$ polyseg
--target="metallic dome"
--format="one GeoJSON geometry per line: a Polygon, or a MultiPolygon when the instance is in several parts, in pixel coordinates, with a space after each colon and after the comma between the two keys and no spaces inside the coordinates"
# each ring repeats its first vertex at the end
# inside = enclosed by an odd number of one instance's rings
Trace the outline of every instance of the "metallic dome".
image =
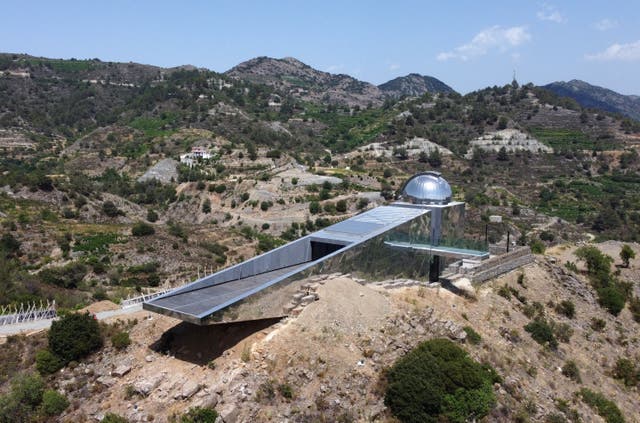
{"type": "Polygon", "coordinates": [[[451,201],[452,195],[452,190],[448,182],[443,178],[439,172],[429,171],[427,172],[419,173],[413,176],[406,181],[402,189],[401,199],[405,201],[416,204],[447,204],[451,201]]]}

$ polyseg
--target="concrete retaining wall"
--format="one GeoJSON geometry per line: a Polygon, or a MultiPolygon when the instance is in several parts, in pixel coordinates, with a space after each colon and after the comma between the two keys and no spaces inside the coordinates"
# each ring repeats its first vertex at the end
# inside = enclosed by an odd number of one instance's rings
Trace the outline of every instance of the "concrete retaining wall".
{"type": "Polygon", "coordinates": [[[496,277],[522,266],[530,263],[534,261],[534,258],[529,247],[519,247],[517,250],[492,258],[484,262],[479,266],[470,270],[469,275],[473,283],[480,283],[496,277]]]}

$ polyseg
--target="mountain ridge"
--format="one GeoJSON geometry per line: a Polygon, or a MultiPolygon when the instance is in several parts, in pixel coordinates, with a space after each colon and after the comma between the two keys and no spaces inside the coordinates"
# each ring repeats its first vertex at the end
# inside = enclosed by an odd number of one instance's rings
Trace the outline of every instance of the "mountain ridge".
{"type": "Polygon", "coordinates": [[[279,59],[265,56],[261,56],[242,62],[224,73],[230,77],[246,79],[252,82],[265,84],[285,89],[301,98],[311,100],[318,100],[362,106],[379,105],[388,97],[419,96],[427,92],[450,93],[455,91],[443,82],[431,76],[425,76],[414,73],[397,78],[377,86],[369,82],[363,81],[346,74],[335,74],[318,70],[293,57],[286,57],[279,59]]]}
{"type": "Polygon", "coordinates": [[[558,95],[573,98],[583,107],[601,109],[607,111],[621,114],[636,120],[640,120],[640,96],[634,95],[625,95],[604,87],[593,85],[581,80],[573,79],[567,82],[563,81],[555,81],[542,87],[553,92],[558,95]]]}

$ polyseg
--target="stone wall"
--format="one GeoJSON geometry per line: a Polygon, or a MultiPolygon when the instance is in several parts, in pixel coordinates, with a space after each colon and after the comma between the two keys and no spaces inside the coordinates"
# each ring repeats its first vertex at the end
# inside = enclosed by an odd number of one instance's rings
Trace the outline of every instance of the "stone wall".
{"type": "Polygon", "coordinates": [[[480,283],[496,277],[522,266],[530,263],[534,261],[534,258],[529,247],[518,247],[517,249],[508,253],[488,259],[479,266],[469,270],[469,276],[473,283],[480,283]]]}

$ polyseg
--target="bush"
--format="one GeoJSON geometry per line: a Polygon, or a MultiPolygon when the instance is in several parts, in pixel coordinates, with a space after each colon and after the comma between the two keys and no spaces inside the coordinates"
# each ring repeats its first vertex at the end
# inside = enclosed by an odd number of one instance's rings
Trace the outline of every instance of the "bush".
{"type": "Polygon", "coordinates": [[[558,323],[554,321],[549,322],[554,335],[560,342],[568,343],[573,333],[571,326],[565,323],[558,323]]]}
{"type": "Polygon", "coordinates": [[[571,319],[576,316],[575,315],[575,306],[573,302],[569,300],[563,300],[558,304],[556,305],[555,310],[559,313],[571,319]]]}
{"type": "Polygon", "coordinates": [[[577,394],[581,397],[583,401],[592,408],[608,423],[624,423],[625,421],[623,415],[614,402],[610,401],[602,394],[583,387],[577,394]]]}
{"type": "Polygon", "coordinates": [[[132,227],[131,231],[132,235],[138,237],[152,235],[155,233],[155,229],[150,225],[146,223],[142,222],[138,222],[132,227]]]}
{"type": "Polygon", "coordinates": [[[620,252],[620,257],[623,262],[623,265],[628,268],[630,263],[630,259],[634,259],[636,255],[634,251],[628,244],[624,244],[620,252]]]}
{"type": "Polygon", "coordinates": [[[260,203],[260,207],[262,211],[266,211],[274,204],[270,201],[263,201],[260,203]]]}
{"type": "Polygon", "coordinates": [[[116,217],[120,215],[124,215],[124,212],[117,208],[115,204],[111,201],[105,201],[102,206],[102,209],[103,213],[109,217],[116,217]]]}
{"type": "Polygon", "coordinates": [[[73,360],[77,360],[83,357],[102,346],[102,341],[98,322],[90,314],[71,313],[56,321],[53,321],[48,335],[49,349],[56,355],[66,364],[73,360]]]}
{"type": "Polygon", "coordinates": [[[147,211],[147,220],[152,223],[157,221],[159,217],[156,211],[155,211],[151,209],[147,211]]]}
{"type": "Polygon", "coordinates": [[[356,206],[358,210],[359,210],[363,209],[367,207],[369,203],[369,200],[366,198],[360,198],[358,201],[356,206]]]}
{"type": "Polygon", "coordinates": [[[316,214],[320,212],[320,204],[316,201],[311,201],[309,205],[309,210],[311,214],[316,214]]]}
{"type": "Polygon", "coordinates": [[[207,198],[203,201],[202,208],[202,212],[206,214],[209,214],[211,211],[211,202],[209,198],[207,198]]]}
{"type": "Polygon", "coordinates": [[[563,375],[572,380],[578,383],[581,383],[581,379],[580,372],[576,364],[573,360],[566,361],[561,370],[563,375]]]}
{"type": "Polygon", "coordinates": [[[631,313],[633,318],[636,322],[640,323],[640,298],[633,296],[629,299],[629,310],[631,313]]]}
{"type": "Polygon", "coordinates": [[[424,342],[397,361],[387,373],[388,384],[385,396],[385,403],[401,422],[437,422],[441,421],[464,422],[470,419],[480,419],[487,414],[495,404],[495,398],[492,386],[497,376],[493,370],[484,367],[467,356],[466,352],[448,339],[437,339],[424,342]]]}
{"type": "Polygon", "coordinates": [[[131,343],[130,337],[128,332],[122,331],[118,331],[111,336],[111,342],[114,348],[121,350],[126,349],[131,343]]]}
{"type": "Polygon", "coordinates": [[[532,253],[537,254],[544,254],[545,248],[546,248],[543,242],[537,239],[535,239],[530,242],[530,246],[532,253]]]}
{"type": "Polygon", "coordinates": [[[626,358],[621,357],[617,361],[614,368],[613,373],[613,378],[622,380],[626,386],[633,386],[637,385],[640,376],[640,372],[632,361],[626,358]]]}
{"type": "Polygon", "coordinates": [[[47,349],[43,349],[36,353],[36,367],[39,373],[43,375],[46,375],[54,373],[60,369],[65,365],[60,358],[47,349]]]}
{"type": "Polygon", "coordinates": [[[69,406],[69,402],[65,396],[54,390],[46,390],[43,394],[42,399],[42,403],[41,408],[44,415],[51,416],[56,416],[60,414],[69,406]]]}
{"type": "Polygon", "coordinates": [[[348,207],[347,204],[348,203],[344,200],[338,200],[336,204],[336,211],[342,213],[346,212],[348,207]]]}
{"type": "Polygon", "coordinates": [[[594,331],[601,332],[606,326],[606,321],[602,319],[593,317],[591,320],[590,326],[594,331]]]}
{"type": "Polygon", "coordinates": [[[18,376],[14,379],[11,385],[11,392],[0,396],[0,422],[28,422],[36,420],[34,415],[36,410],[41,404],[44,391],[44,383],[41,377],[36,374],[26,374],[18,376]]]}
{"type": "Polygon", "coordinates": [[[512,299],[511,298],[511,291],[507,285],[506,284],[498,288],[497,294],[503,297],[508,300],[512,299]]]}
{"type": "Polygon", "coordinates": [[[191,407],[180,419],[180,423],[214,423],[218,417],[218,413],[214,409],[210,408],[202,407],[191,407]]]}
{"type": "Polygon", "coordinates": [[[481,335],[476,332],[473,328],[469,326],[466,326],[462,328],[465,331],[467,335],[466,339],[470,344],[477,345],[481,342],[481,335]]]}
{"type": "Polygon", "coordinates": [[[552,328],[544,318],[537,318],[525,326],[524,327],[525,331],[529,332],[534,340],[540,344],[544,346],[548,345],[551,349],[555,350],[558,346],[558,342],[553,332],[552,328]]]}
{"type": "Polygon", "coordinates": [[[101,421],[101,423],[129,423],[129,420],[116,414],[112,413],[106,413],[104,417],[101,421]]]}
{"type": "Polygon", "coordinates": [[[284,398],[288,399],[292,399],[293,397],[293,391],[290,385],[286,384],[282,384],[278,385],[278,391],[284,398]]]}
{"type": "Polygon", "coordinates": [[[625,296],[617,287],[613,286],[606,286],[597,290],[598,297],[598,301],[601,306],[606,309],[612,314],[616,316],[621,312],[625,305],[625,296]]]}
{"type": "Polygon", "coordinates": [[[71,263],[63,267],[50,267],[42,270],[39,274],[41,281],[45,283],[58,286],[63,288],[72,289],[76,288],[81,282],[85,276],[88,270],[84,264],[80,263],[71,263]]]}

